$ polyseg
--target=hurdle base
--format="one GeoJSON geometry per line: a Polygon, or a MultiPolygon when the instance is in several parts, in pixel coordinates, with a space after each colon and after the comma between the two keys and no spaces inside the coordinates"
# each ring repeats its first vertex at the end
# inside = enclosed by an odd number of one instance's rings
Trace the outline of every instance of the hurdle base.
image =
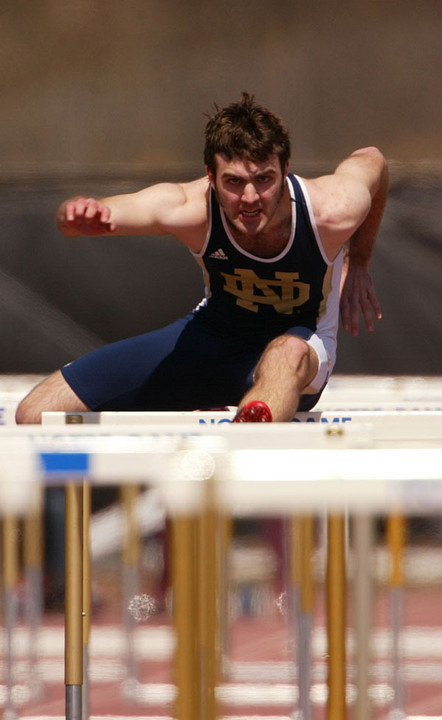
{"type": "Polygon", "coordinates": [[[82,685],[66,685],[65,689],[66,711],[66,720],[82,720],[82,685]]]}

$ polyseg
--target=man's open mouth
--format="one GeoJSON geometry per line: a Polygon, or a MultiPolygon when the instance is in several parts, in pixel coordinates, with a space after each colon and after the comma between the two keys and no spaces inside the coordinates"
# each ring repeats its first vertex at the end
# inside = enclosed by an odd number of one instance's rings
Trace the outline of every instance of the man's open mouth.
{"type": "Polygon", "coordinates": [[[244,208],[241,212],[242,215],[247,218],[252,218],[257,217],[260,213],[261,211],[259,207],[258,209],[252,210],[244,210],[244,208]]]}

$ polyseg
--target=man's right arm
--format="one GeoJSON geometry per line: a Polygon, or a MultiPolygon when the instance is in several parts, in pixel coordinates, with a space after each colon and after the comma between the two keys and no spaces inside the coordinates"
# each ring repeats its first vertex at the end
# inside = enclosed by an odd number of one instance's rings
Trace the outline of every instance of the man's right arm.
{"type": "Polygon", "coordinates": [[[110,235],[173,234],[192,249],[199,250],[207,227],[207,203],[208,183],[205,177],[192,182],[180,184],[166,183],[157,184],[134,193],[124,194],[100,199],[81,197],[76,197],[61,203],[56,215],[57,226],[66,236],[73,237],[81,235],[91,236],[110,235]]]}
{"type": "Polygon", "coordinates": [[[65,235],[69,237],[75,237],[81,235],[95,236],[99,235],[112,234],[115,232],[115,224],[110,221],[111,209],[105,202],[94,198],[78,196],[65,201],[58,208],[56,215],[56,223],[59,230],[65,235]]]}

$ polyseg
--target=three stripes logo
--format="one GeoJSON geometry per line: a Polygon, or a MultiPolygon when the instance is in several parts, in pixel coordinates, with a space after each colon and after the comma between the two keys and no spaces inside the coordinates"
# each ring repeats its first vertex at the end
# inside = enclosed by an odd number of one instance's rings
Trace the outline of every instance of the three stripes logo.
{"type": "Polygon", "coordinates": [[[223,250],[221,248],[216,251],[210,254],[210,258],[221,260],[228,260],[228,257],[223,250]]]}

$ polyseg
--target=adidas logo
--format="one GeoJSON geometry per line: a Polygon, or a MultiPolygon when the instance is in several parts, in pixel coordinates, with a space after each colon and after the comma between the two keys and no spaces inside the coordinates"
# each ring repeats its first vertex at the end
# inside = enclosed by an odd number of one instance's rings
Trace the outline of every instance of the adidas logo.
{"type": "Polygon", "coordinates": [[[222,249],[218,249],[218,250],[212,253],[209,257],[212,258],[222,260],[228,260],[228,258],[224,251],[222,249]]]}

